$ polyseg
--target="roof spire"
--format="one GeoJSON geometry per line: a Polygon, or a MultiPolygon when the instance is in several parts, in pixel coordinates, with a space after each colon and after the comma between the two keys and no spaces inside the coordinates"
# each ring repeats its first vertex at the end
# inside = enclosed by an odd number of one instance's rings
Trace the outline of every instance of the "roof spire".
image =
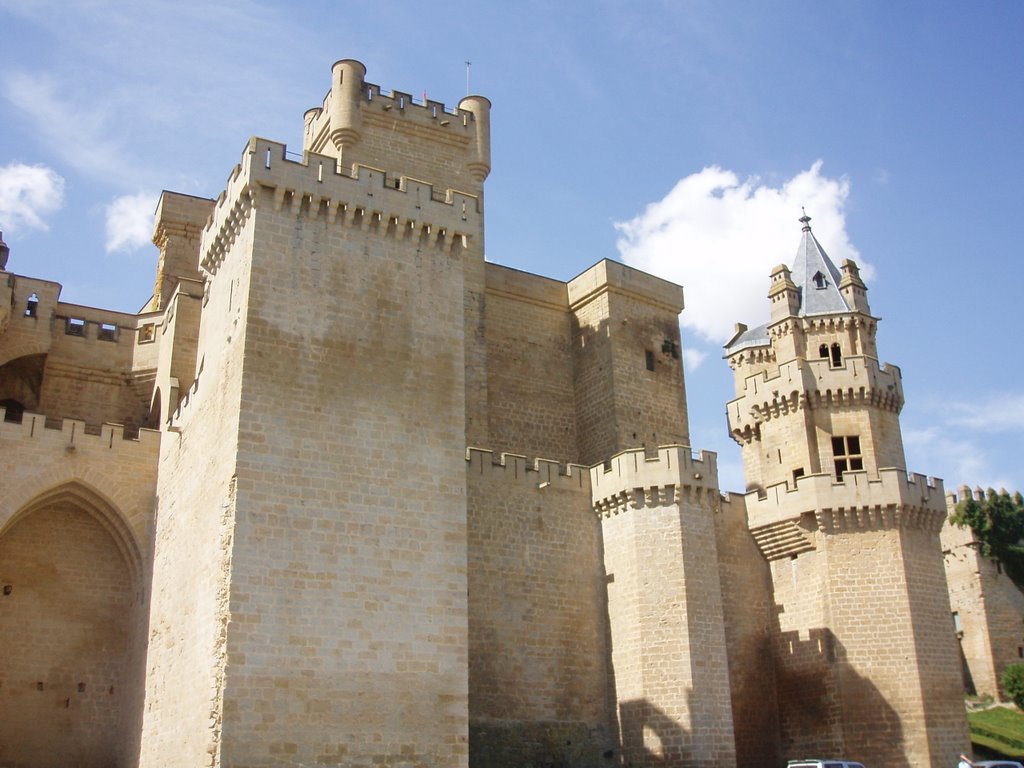
{"type": "Polygon", "coordinates": [[[801,208],[803,215],[799,220],[803,225],[802,232],[810,232],[811,228],[809,224],[811,217],[807,216],[806,211],[802,205],[801,208]]]}

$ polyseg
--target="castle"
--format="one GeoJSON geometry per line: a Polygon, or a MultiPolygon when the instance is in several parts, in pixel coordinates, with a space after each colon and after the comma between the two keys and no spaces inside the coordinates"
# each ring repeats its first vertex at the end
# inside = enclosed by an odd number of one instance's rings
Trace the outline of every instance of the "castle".
{"type": "Polygon", "coordinates": [[[681,287],[605,260],[566,283],[484,262],[484,182],[490,170],[489,101],[469,95],[455,109],[369,84],[359,61],[342,60],[321,106],[307,111],[301,159],[273,141],[252,138],[216,201],[164,192],[156,213],[157,270],[153,297],[138,315],[62,303],[58,284],[0,270],[0,583],[0,766],[636,766],[780,766],[788,757],[845,756],[875,766],[949,766],[969,744],[939,533],[947,512],[942,483],[906,473],[899,421],[903,395],[899,369],[877,362],[875,318],[855,263],[831,262],[804,217],[796,261],[771,272],[769,324],[739,329],[725,350],[737,384],[727,426],[743,451],[747,493],[721,494],[714,454],[691,452],[680,350],[681,287]]]}

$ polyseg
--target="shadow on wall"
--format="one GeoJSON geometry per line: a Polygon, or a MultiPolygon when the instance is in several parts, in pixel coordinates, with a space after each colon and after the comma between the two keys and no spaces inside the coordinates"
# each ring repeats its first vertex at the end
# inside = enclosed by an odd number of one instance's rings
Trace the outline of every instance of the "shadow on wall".
{"type": "Polygon", "coordinates": [[[845,649],[829,628],[818,628],[810,631],[806,640],[801,640],[797,631],[780,633],[776,649],[776,683],[778,694],[782,753],[785,760],[812,757],[834,757],[860,761],[869,767],[910,768],[905,754],[902,726],[898,715],[871,681],[857,673],[848,661],[845,649]]]}
{"type": "Polygon", "coordinates": [[[695,765],[708,762],[699,755],[693,755],[692,740],[689,732],[680,727],[678,723],[644,698],[619,703],[621,733],[622,765],[628,768],[695,765]]]}

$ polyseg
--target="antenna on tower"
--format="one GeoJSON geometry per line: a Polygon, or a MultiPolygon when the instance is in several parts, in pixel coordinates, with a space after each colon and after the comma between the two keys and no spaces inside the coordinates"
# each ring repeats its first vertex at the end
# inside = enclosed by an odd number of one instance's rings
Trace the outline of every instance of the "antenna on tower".
{"type": "Polygon", "coordinates": [[[469,96],[471,92],[470,89],[470,74],[472,63],[470,60],[465,60],[466,70],[466,95],[469,96]]]}

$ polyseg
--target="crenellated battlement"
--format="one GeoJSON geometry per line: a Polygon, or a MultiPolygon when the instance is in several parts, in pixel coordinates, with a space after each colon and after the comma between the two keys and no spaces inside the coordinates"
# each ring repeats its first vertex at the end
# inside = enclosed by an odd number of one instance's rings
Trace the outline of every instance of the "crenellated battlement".
{"type": "Polygon", "coordinates": [[[898,367],[887,363],[880,368],[875,358],[863,356],[847,356],[838,367],[830,364],[828,359],[795,359],[780,365],[773,376],[763,371],[745,378],[743,394],[727,403],[727,411],[730,433],[738,442],[749,442],[758,432],[760,423],[806,408],[834,408],[853,405],[873,407],[899,414],[904,403],[901,373],[898,367]]]}
{"type": "Polygon", "coordinates": [[[27,411],[23,413],[20,422],[6,420],[6,409],[0,406],[0,437],[5,441],[36,441],[71,454],[79,450],[133,451],[138,444],[147,447],[159,442],[160,436],[158,431],[147,429],[132,430],[126,435],[124,425],[105,423],[96,428],[79,419],[55,419],[27,411]]]}
{"type": "Polygon", "coordinates": [[[549,488],[556,490],[589,490],[590,476],[585,466],[574,464],[562,464],[558,462],[540,458],[531,460],[524,456],[510,453],[502,453],[496,458],[493,451],[472,447],[466,449],[467,472],[471,475],[484,476],[488,479],[498,479],[530,485],[542,490],[549,488]]]}
{"type": "Polygon", "coordinates": [[[894,468],[879,470],[878,479],[870,479],[865,471],[847,471],[839,482],[830,474],[805,475],[794,482],[768,486],[763,497],[756,491],[746,494],[748,525],[752,531],[784,521],[799,521],[804,514],[814,514],[818,531],[831,534],[883,528],[916,527],[939,531],[946,515],[945,495],[942,480],[894,468]]]}
{"type": "Polygon", "coordinates": [[[719,500],[716,453],[703,451],[694,456],[689,446],[672,445],[660,447],[656,455],[650,456],[642,449],[627,450],[615,455],[607,463],[590,468],[593,505],[599,516],[617,514],[629,508],[666,505],[685,502],[711,506],[719,500]]]}
{"type": "Polygon", "coordinates": [[[335,158],[306,151],[301,160],[289,159],[286,145],[254,137],[250,141],[217,201],[202,236],[201,265],[214,274],[252,210],[265,204],[277,211],[284,209],[332,224],[378,231],[384,236],[415,238],[438,247],[467,247],[469,238],[481,230],[479,201],[476,196],[450,189],[439,194],[430,183],[406,176],[393,176],[384,170],[356,164],[350,171],[340,169],[335,158]]]}
{"type": "Polygon", "coordinates": [[[304,116],[304,149],[316,152],[336,151],[338,158],[351,165],[351,161],[377,163],[384,157],[392,158],[404,154],[409,168],[424,167],[418,163],[425,155],[445,155],[449,161],[445,170],[435,165],[434,170],[450,178],[461,177],[481,185],[490,172],[490,102],[483,96],[468,95],[459,102],[458,108],[449,110],[443,103],[424,98],[418,101],[407,93],[395,90],[390,93],[365,80],[366,68],[361,62],[345,59],[335,63],[332,69],[332,85],[320,107],[307,110],[304,116]]]}

